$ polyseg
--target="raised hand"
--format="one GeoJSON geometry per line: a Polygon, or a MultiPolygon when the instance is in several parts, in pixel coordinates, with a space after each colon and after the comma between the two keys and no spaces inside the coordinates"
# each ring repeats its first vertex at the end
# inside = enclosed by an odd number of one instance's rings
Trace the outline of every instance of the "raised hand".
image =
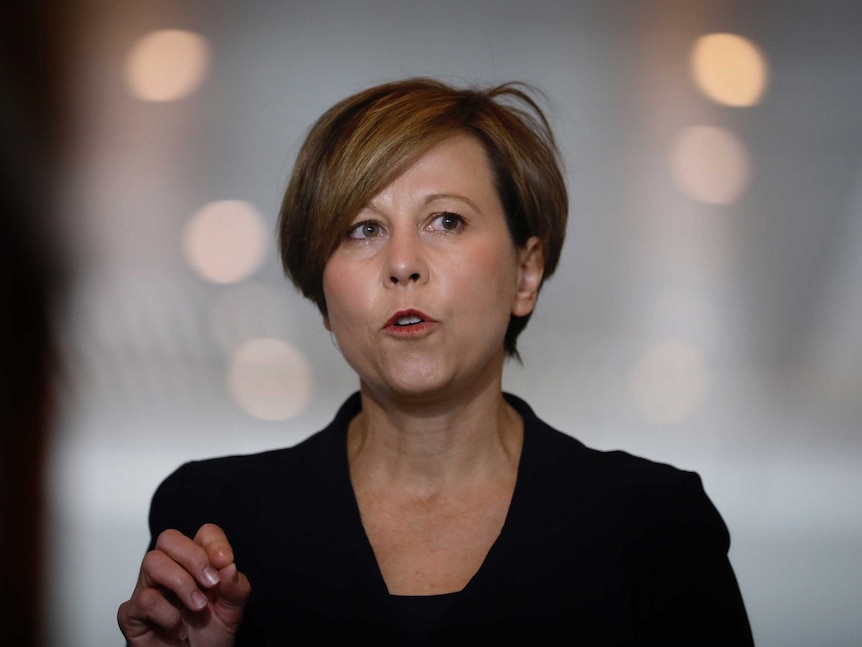
{"type": "Polygon", "coordinates": [[[200,527],[193,540],[175,530],[166,530],[158,537],[155,548],[144,557],[135,589],[130,599],[120,605],[117,616],[119,625],[129,645],[135,647],[177,646],[198,647],[232,647],[251,588],[248,579],[237,570],[232,549],[222,529],[212,523],[200,527]]]}

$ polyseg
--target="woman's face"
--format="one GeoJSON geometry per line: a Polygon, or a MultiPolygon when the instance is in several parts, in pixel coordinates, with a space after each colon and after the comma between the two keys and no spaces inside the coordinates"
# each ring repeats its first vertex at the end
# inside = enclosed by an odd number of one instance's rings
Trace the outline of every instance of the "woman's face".
{"type": "Polygon", "coordinates": [[[504,357],[503,342],[511,314],[524,316],[533,310],[544,266],[538,238],[531,238],[521,251],[514,249],[485,152],[478,140],[468,135],[457,135],[436,146],[371,200],[357,215],[324,268],[323,285],[328,312],[325,322],[345,357],[367,387],[380,396],[425,400],[448,395],[464,395],[477,388],[499,388],[504,357]]]}

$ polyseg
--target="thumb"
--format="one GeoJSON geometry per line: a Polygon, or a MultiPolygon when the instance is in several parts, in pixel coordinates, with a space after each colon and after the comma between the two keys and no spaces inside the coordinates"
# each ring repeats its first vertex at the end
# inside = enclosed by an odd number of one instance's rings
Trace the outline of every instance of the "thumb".
{"type": "Polygon", "coordinates": [[[219,594],[215,604],[225,619],[232,618],[238,623],[242,615],[243,610],[251,592],[251,586],[246,576],[237,569],[236,564],[232,562],[219,571],[220,581],[219,594]]]}

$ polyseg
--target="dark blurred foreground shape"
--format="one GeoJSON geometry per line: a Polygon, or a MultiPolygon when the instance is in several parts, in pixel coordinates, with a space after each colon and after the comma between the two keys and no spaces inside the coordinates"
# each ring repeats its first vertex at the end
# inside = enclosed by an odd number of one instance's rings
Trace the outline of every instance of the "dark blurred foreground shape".
{"type": "Polygon", "coordinates": [[[62,144],[63,123],[60,44],[55,37],[59,30],[58,3],[39,0],[6,6],[0,26],[0,343],[2,347],[0,365],[0,555],[4,567],[0,579],[0,645],[20,647],[44,645],[43,605],[44,470],[45,450],[51,424],[51,379],[55,357],[51,311],[57,295],[60,259],[49,248],[57,164],[62,144]]]}

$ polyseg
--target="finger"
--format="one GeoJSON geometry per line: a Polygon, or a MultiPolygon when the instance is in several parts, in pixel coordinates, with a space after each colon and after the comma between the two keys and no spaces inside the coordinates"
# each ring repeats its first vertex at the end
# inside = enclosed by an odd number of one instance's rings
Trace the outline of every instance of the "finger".
{"type": "Polygon", "coordinates": [[[237,570],[236,565],[232,563],[220,572],[222,583],[219,588],[219,594],[212,602],[212,612],[219,618],[226,628],[235,631],[239,626],[242,620],[245,606],[251,592],[251,587],[246,576],[237,570]]]}
{"type": "Polygon", "coordinates": [[[219,603],[226,607],[234,607],[242,609],[251,593],[251,585],[247,577],[238,570],[235,563],[231,563],[220,571],[221,585],[219,589],[219,603]]]}
{"type": "Polygon", "coordinates": [[[117,620],[122,632],[127,639],[131,639],[147,633],[156,628],[169,635],[175,635],[181,639],[184,637],[185,632],[182,620],[182,612],[166,598],[162,591],[151,588],[143,588],[136,591],[132,598],[120,605],[117,615],[117,620]]]}
{"type": "Polygon", "coordinates": [[[207,599],[198,586],[196,581],[184,566],[165,553],[159,550],[152,550],[145,556],[141,567],[140,582],[142,591],[141,595],[147,590],[162,588],[175,595],[181,604],[194,611],[199,611],[207,605],[207,599]]]}
{"type": "Polygon", "coordinates": [[[201,586],[208,588],[214,587],[219,583],[218,566],[211,563],[208,553],[202,546],[176,530],[170,529],[161,533],[157,540],[155,548],[183,567],[201,586]]]}
{"type": "Polygon", "coordinates": [[[205,552],[211,565],[219,571],[234,561],[234,553],[226,535],[220,527],[214,524],[204,524],[195,535],[194,542],[200,546],[205,552]]]}

